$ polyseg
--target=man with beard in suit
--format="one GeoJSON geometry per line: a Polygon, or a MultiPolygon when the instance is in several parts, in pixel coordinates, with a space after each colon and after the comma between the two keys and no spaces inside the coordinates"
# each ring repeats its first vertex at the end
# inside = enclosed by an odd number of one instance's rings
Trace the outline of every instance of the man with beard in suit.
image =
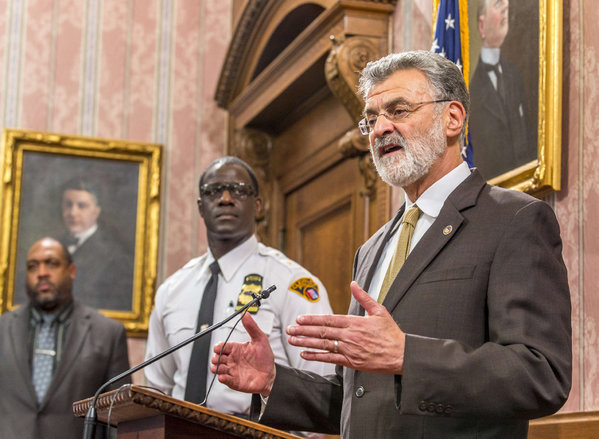
{"type": "Polygon", "coordinates": [[[363,134],[369,136],[371,152],[379,175],[387,184],[402,188],[406,200],[392,220],[376,232],[356,253],[351,286],[352,301],[347,315],[302,315],[286,330],[291,345],[303,348],[302,359],[337,364],[336,374],[324,377],[280,365],[275,361],[267,339],[248,314],[242,321],[252,339],[250,343],[219,344],[212,362],[220,381],[238,390],[254,393],[254,408],[264,410],[259,421],[277,428],[310,430],[343,435],[343,439],[366,438],[467,438],[526,439],[529,419],[555,413],[567,399],[571,383],[571,344],[570,297],[558,223],[549,204],[525,194],[488,185],[477,169],[470,170],[460,155],[470,103],[463,75],[456,65],[436,53],[417,51],[389,55],[367,65],[360,76],[360,90],[365,101],[364,118],[358,123],[363,134]]]}

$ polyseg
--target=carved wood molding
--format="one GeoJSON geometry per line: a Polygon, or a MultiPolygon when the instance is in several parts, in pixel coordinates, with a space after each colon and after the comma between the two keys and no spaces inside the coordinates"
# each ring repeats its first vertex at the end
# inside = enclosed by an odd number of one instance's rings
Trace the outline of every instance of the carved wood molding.
{"type": "Polygon", "coordinates": [[[370,61],[380,58],[383,54],[379,52],[377,42],[371,38],[359,37],[338,38],[331,36],[333,47],[326,61],[325,68],[325,76],[328,84],[332,92],[340,101],[346,109],[354,121],[358,122],[361,118],[364,102],[357,92],[359,73],[366,65],[370,61]]]}
{"type": "MultiPolygon", "coordinates": [[[[256,424],[250,421],[203,407],[165,395],[161,394],[150,389],[134,385],[128,385],[120,389],[102,394],[98,399],[96,405],[99,421],[107,422],[107,412],[112,409],[111,424],[116,426],[121,422],[147,418],[159,415],[173,416],[190,422],[199,424],[236,437],[260,439],[299,439],[298,436],[274,429],[256,424]]],[[[84,417],[93,399],[91,398],[73,403],[73,412],[75,416],[84,417]]]]}
{"type": "Polygon", "coordinates": [[[256,174],[260,188],[260,197],[262,201],[262,207],[261,211],[256,219],[257,223],[257,234],[263,243],[266,240],[269,223],[269,215],[271,206],[270,199],[273,183],[270,169],[271,153],[273,145],[272,138],[267,134],[258,130],[248,128],[234,132],[234,141],[231,144],[231,153],[245,161],[252,167],[256,174]]]}
{"type": "MultiPolygon", "coordinates": [[[[284,7],[285,3],[278,0],[249,0],[236,28],[225,59],[215,94],[215,99],[219,107],[227,109],[240,91],[241,84],[239,82],[248,63],[244,61],[252,51],[257,29],[261,28],[260,24],[271,15],[275,9],[284,7]]],[[[382,11],[386,14],[390,14],[398,0],[340,0],[335,3],[335,7],[328,8],[328,11],[336,11],[334,14],[346,7],[352,9],[360,9],[376,11],[382,11]]],[[[335,2],[322,0],[323,5],[335,2]]],[[[332,26],[332,23],[326,23],[325,27],[332,26]]],[[[347,30],[349,35],[353,34],[352,30],[347,30]]],[[[374,31],[373,34],[380,34],[380,31],[374,31]]],[[[332,16],[322,19],[328,21],[332,16]]]]}

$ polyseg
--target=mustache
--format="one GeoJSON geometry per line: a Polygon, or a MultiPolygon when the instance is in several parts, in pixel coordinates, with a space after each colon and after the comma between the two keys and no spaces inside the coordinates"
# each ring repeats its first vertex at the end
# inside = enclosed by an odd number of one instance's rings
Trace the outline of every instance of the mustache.
{"type": "Polygon", "coordinates": [[[392,133],[386,135],[382,137],[379,137],[375,139],[374,145],[376,149],[390,145],[395,144],[400,146],[405,149],[408,147],[407,143],[405,139],[401,134],[397,133],[392,133]]]}
{"type": "Polygon", "coordinates": [[[52,287],[52,288],[56,288],[56,285],[48,280],[45,280],[43,279],[39,281],[35,284],[35,289],[39,289],[42,283],[46,285],[48,285],[52,287]]]}

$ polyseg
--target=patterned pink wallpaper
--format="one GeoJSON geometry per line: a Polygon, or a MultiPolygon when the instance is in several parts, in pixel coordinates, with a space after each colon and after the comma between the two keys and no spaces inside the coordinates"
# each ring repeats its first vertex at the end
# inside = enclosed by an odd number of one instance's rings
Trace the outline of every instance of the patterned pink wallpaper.
{"type": "MultiPolygon", "coordinates": [[[[165,146],[159,279],[163,279],[207,247],[196,205],[198,175],[205,165],[225,151],[225,113],[215,107],[213,96],[231,32],[231,2],[216,0],[191,1],[179,0],[0,0],[0,57],[3,67],[0,71],[0,128],[7,127],[159,143],[165,146]]],[[[132,364],[139,363],[143,359],[144,340],[132,339],[129,344],[132,364]]]]}

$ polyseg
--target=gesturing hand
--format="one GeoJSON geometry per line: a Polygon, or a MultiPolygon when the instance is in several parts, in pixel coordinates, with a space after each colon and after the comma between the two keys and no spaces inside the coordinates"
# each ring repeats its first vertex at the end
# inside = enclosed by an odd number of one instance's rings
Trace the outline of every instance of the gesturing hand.
{"type": "Polygon", "coordinates": [[[242,323],[250,336],[251,341],[245,343],[229,342],[223,347],[223,343],[217,344],[214,348],[215,354],[212,359],[211,371],[218,374],[218,378],[220,382],[235,390],[248,393],[258,393],[268,397],[273,386],[276,371],[274,361],[274,356],[267,337],[260,329],[253,319],[250,314],[245,314],[242,319],[242,323]],[[216,367],[218,356],[222,352],[217,372],[216,367]]]}
{"type": "Polygon", "coordinates": [[[319,349],[327,352],[307,350],[301,353],[302,359],[326,362],[348,367],[354,369],[374,373],[402,374],[403,370],[403,363],[405,343],[405,334],[398,326],[384,306],[379,304],[353,281],[350,286],[352,294],[367,312],[368,316],[334,315],[302,315],[297,318],[298,325],[288,327],[289,343],[296,346],[311,349],[319,349]]]}

